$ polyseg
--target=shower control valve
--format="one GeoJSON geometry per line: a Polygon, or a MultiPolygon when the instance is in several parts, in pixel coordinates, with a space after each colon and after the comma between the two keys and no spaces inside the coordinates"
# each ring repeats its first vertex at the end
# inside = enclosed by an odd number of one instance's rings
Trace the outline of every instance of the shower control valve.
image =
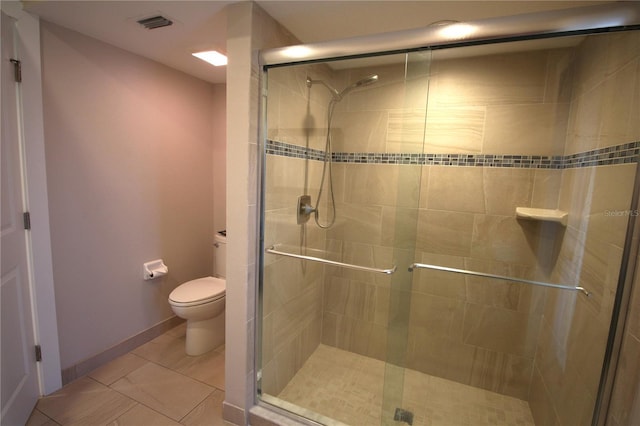
{"type": "Polygon", "coordinates": [[[307,222],[311,214],[317,210],[311,205],[311,197],[308,195],[303,195],[298,197],[297,206],[297,224],[303,224],[307,222]]]}

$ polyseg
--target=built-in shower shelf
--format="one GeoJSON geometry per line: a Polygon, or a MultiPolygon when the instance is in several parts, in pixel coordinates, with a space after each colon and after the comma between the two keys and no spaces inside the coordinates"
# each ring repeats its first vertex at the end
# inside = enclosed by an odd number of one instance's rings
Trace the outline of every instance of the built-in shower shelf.
{"type": "Polygon", "coordinates": [[[567,226],[568,217],[568,213],[565,211],[554,209],[547,209],[523,207],[516,207],[516,217],[524,219],[559,223],[563,226],[567,226]]]}

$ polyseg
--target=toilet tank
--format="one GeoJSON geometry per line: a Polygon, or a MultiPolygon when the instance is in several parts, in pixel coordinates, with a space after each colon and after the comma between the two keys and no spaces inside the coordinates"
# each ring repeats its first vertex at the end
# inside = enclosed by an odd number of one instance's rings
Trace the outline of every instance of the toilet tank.
{"type": "Polygon", "coordinates": [[[226,231],[220,231],[215,234],[214,241],[214,276],[220,278],[226,278],[226,231]]]}

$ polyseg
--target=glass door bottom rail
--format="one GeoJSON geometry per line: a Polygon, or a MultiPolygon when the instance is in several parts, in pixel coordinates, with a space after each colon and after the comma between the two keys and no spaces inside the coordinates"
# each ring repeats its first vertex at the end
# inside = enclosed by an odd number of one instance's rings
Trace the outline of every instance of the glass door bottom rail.
{"type": "Polygon", "coordinates": [[[583,287],[577,286],[570,286],[525,279],[479,272],[428,264],[414,263],[407,268],[411,273],[416,268],[436,270],[467,275],[510,281],[533,285],[553,288],[572,291],[580,291],[588,297],[592,294],[583,287]]]}

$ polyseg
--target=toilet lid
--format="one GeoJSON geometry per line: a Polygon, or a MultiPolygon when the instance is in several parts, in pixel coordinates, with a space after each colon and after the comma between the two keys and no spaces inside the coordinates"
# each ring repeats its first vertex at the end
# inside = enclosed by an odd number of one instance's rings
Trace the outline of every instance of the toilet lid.
{"type": "Polygon", "coordinates": [[[202,302],[210,300],[214,300],[224,296],[226,288],[226,281],[222,279],[213,277],[206,277],[189,281],[180,285],[171,292],[168,299],[173,302],[183,304],[187,303],[202,302]]]}

